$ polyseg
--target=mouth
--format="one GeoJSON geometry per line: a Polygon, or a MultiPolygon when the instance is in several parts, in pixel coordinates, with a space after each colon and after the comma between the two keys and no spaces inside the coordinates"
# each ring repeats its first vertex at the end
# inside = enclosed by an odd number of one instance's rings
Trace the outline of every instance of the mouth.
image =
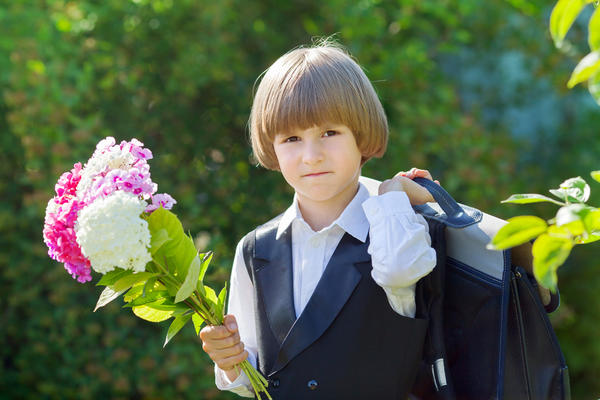
{"type": "Polygon", "coordinates": [[[325,175],[331,173],[329,172],[315,172],[317,173],[313,173],[302,175],[302,177],[316,177],[325,175]]]}

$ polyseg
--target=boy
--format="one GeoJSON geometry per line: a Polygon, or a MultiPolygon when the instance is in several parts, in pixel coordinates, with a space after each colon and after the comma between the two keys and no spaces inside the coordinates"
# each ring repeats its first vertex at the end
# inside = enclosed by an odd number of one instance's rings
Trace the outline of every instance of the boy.
{"type": "Polygon", "coordinates": [[[424,219],[413,211],[410,205],[434,201],[429,193],[410,179],[418,176],[432,178],[427,171],[414,169],[381,183],[378,196],[371,197],[358,180],[362,165],[374,156],[382,156],[387,146],[388,128],[384,111],[372,86],[360,67],[341,49],[326,43],[312,48],[299,48],[284,55],[267,70],[255,94],[250,120],[253,153],[263,166],[280,172],[295,191],[293,203],[286,212],[247,235],[238,245],[231,277],[229,308],[223,326],[205,327],[200,334],[204,349],[215,363],[216,384],[220,389],[233,391],[243,396],[253,396],[247,377],[234,366],[247,357],[269,381],[268,390],[274,399],[314,398],[327,399],[406,399],[420,360],[426,322],[415,318],[415,283],[435,267],[435,256],[424,219]]]}

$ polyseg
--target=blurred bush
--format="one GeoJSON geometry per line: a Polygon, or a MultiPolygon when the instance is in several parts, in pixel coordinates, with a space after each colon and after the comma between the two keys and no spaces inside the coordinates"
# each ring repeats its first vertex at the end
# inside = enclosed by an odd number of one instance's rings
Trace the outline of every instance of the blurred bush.
{"type": "MultiPolygon", "coordinates": [[[[390,119],[391,141],[385,158],[368,162],[363,174],[380,179],[414,166],[427,167],[457,199],[505,218],[522,211],[498,204],[511,193],[542,190],[598,167],[598,111],[585,90],[565,91],[564,84],[574,63],[555,51],[546,30],[550,7],[541,1],[362,1],[186,0],[37,1],[4,2],[0,7],[0,211],[0,315],[0,398],[134,398],[143,399],[180,398],[222,399],[234,397],[215,389],[211,365],[190,329],[162,350],[162,341],[167,327],[139,321],[115,304],[92,314],[100,289],[71,280],[61,266],[47,258],[41,232],[45,207],[58,176],[78,161],[86,161],[98,140],[110,134],[120,140],[136,137],[153,150],[152,171],[160,191],[171,193],[179,202],[174,210],[202,248],[215,250],[213,282],[227,280],[235,244],[247,231],[287,208],[292,193],[278,174],[258,168],[251,162],[246,127],[255,80],[278,56],[298,45],[310,43],[312,37],[335,34],[365,68],[380,95],[390,119]]],[[[600,393],[600,344],[595,338],[599,282],[592,245],[589,252],[575,252],[561,282],[563,306],[553,319],[571,369],[574,399],[600,393]]],[[[585,36],[585,28],[575,26],[569,34],[585,36]]]]}

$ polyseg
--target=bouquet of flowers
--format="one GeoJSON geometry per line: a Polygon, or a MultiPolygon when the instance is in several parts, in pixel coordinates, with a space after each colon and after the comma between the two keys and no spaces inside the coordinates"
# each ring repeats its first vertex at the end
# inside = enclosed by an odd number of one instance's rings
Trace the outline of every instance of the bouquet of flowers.
{"type": "MultiPolygon", "coordinates": [[[[99,142],[94,153],[84,166],[77,162],[71,171],[62,174],[55,187],[56,195],[49,201],[46,212],[43,236],[51,258],[64,264],[66,270],[81,283],[91,281],[91,269],[103,275],[97,284],[105,287],[99,298],[94,311],[122,295],[127,307],[138,317],[153,322],[160,322],[173,318],[166,336],[164,346],[191,320],[197,335],[203,324],[222,325],[227,285],[218,294],[202,282],[212,257],[212,252],[200,253],[196,250],[193,239],[184,233],[181,222],[170,210],[176,202],[169,194],[156,194],[157,186],[151,179],[148,160],[152,158],[152,152],[135,139],[117,144],[114,138],[108,137],[99,142]]],[[[270,399],[265,378],[247,360],[239,365],[249,378],[258,400],[262,391],[270,399]]]]}

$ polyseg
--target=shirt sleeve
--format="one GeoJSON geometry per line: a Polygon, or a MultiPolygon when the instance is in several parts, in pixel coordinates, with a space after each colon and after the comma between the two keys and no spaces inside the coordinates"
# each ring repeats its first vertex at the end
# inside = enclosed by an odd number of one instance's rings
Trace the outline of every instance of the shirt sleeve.
{"type": "Polygon", "coordinates": [[[436,256],[435,251],[431,246],[431,239],[429,235],[427,221],[420,215],[415,213],[405,192],[399,191],[392,191],[379,196],[374,196],[365,201],[362,206],[370,225],[370,243],[368,251],[372,259],[372,276],[376,283],[384,289],[391,306],[397,313],[409,317],[414,317],[416,309],[415,300],[415,285],[418,280],[429,273],[436,266],[436,256]]]}
{"type": "MultiPolygon", "coordinates": [[[[247,271],[243,255],[243,239],[237,245],[231,274],[229,292],[228,313],[235,316],[239,331],[240,338],[248,352],[248,361],[256,368],[257,341],[255,322],[255,311],[253,297],[253,286],[247,271]]],[[[237,379],[232,382],[228,379],[224,371],[215,364],[215,383],[218,389],[230,391],[244,397],[255,397],[249,380],[245,373],[241,372],[237,379]]]]}

